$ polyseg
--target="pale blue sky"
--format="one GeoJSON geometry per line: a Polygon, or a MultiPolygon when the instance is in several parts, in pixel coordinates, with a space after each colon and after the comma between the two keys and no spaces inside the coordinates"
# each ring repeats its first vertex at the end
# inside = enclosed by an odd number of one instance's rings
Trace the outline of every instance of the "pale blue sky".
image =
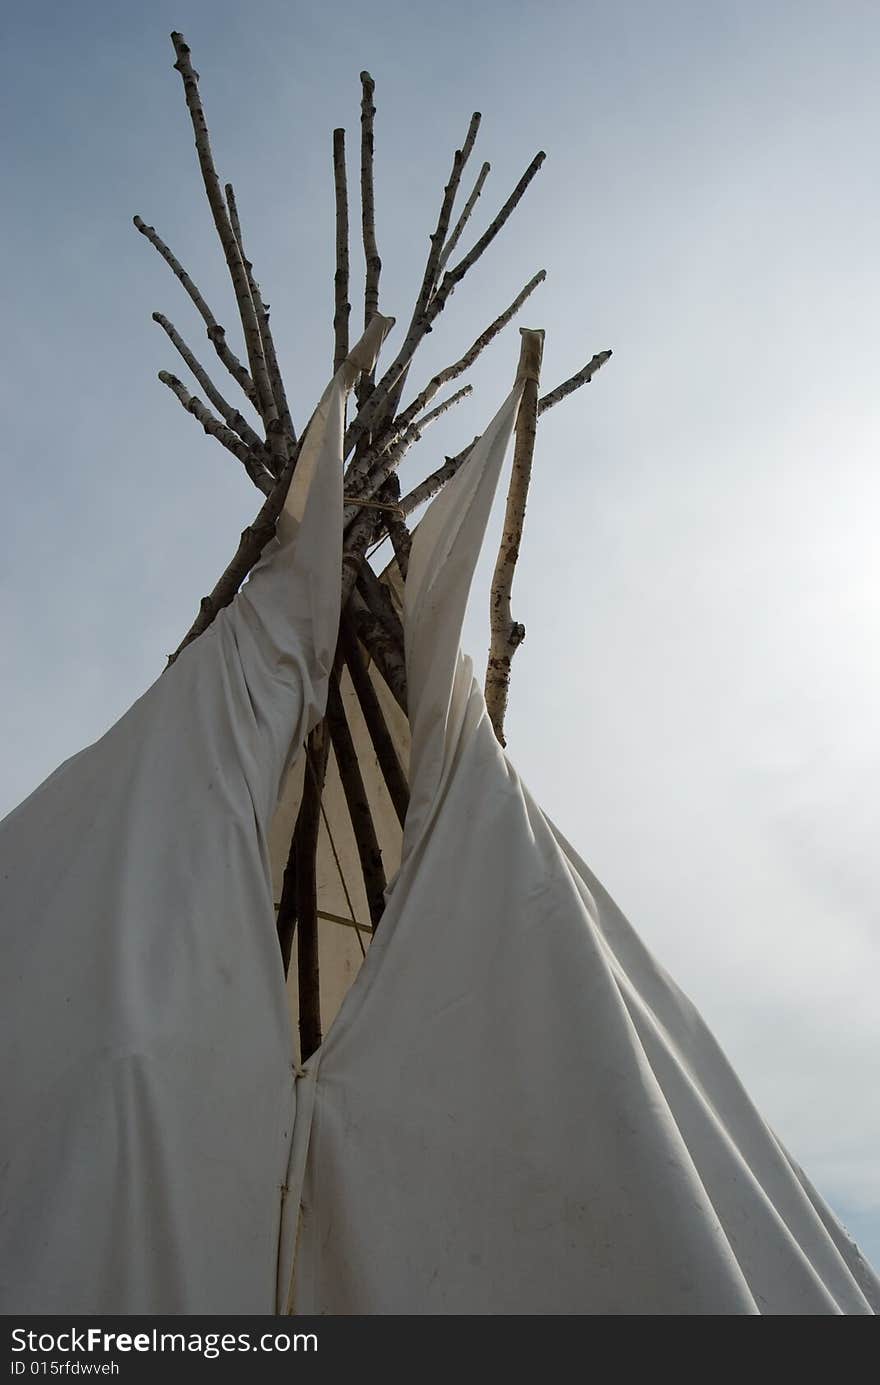
{"type": "MultiPolygon", "coordinates": [[[[157,674],[256,506],[254,488],[154,378],[177,362],[150,312],[162,309],[199,350],[205,338],[178,284],[130,222],[137,211],[171,243],[231,331],[234,313],[198,173],[168,32],[181,27],[193,47],[222,176],[232,177],[301,421],[327,377],[332,351],[332,126],[343,123],[356,150],[360,68],[377,78],[377,200],[384,311],[408,315],[450,158],[474,108],[485,115],[475,159],[491,159],[482,226],[539,147],[549,159],[514,221],[446,311],[416,377],[454,358],[539,267],[549,274],[522,321],[546,328],[545,381],[551,386],[607,345],[616,355],[594,383],[542,423],[514,612],[529,630],[516,662],[509,725],[510,751],[534,791],[713,1025],[762,1110],[877,1263],[880,1259],[877,781],[880,764],[877,328],[880,313],[878,141],[880,9],[871,3],[742,3],[352,4],[38,3],[3,17],[0,136],[4,157],[3,454],[1,812],[10,808],[65,757],[100,734],[157,674]]],[[[518,351],[515,331],[480,362],[475,397],[435,430],[415,455],[423,473],[479,430],[508,388],[518,351]]],[[[466,628],[468,648],[483,655],[488,555],[466,628]]]]}

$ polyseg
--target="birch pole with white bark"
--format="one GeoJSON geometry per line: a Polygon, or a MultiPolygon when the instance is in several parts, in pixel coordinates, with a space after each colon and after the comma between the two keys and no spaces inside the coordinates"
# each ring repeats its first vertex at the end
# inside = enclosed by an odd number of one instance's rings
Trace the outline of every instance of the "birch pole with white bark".
{"type": "Polygon", "coordinates": [[[536,155],[499,212],[468,254],[452,270],[447,270],[424,310],[416,313],[397,356],[386,370],[370,397],[346,430],[345,455],[348,456],[357,443],[374,425],[381,410],[409,367],[417,348],[433,326],[457,286],[480,258],[507,222],[542,165],[545,158],[543,151],[536,155]]]}
{"type": "MultiPolygon", "coordinates": [[[[233,185],[228,182],[224,188],[230,221],[247,277],[251,298],[256,316],[262,350],[277,418],[266,424],[268,433],[281,434],[284,444],[284,454],[289,457],[297,439],[288,403],[270,324],[270,306],[263,300],[260,288],[253,274],[253,265],[246,255],[233,185]]],[[[280,446],[275,449],[280,456],[280,446]]]]}
{"type": "MultiPolygon", "coordinates": [[[[513,318],[533,292],[546,279],[546,271],[540,270],[524,287],[513,301],[477,338],[463,355],[455,362],[436,373],[410,404],[395,417],[392,425],[383,432],[362,460],[363,481],[350,480],[348,490],[357,495],[359,485],[367,493],[374,488],[371,483],[374,474],[385,480],[390,471],[386,468],[377,473],[376,466],[396,445],[428,404],[445,384],[449,383],[471,368],[482,353],[513,318]]],[[[433,415],[423,415],[420,422],[422,427],[433,415]]]]}
{"type": "Polygon", "coordinates": [[[478,176],[471,194],[467,200],[462,212],[442,251],[438,264],[438,270],[442,272],[461,237],[480,196],[487,177],[491,169],[490,162],[484,162],[478,176]]]}
{"type": "Polygon", "coordinates": [[[345,156],[345,129],[338,128],[333,131],[333,164],[334,174],[336,266],[334,281],[334,373],[341,367],[349,352],[349,322],[351,307],[349,300],[349,221],[347,179],[345,156]]]}
{"type": "Polygon", "coordinates": [[[382,264],[377,245],[375,223],[374,176],[374,122],[376,110],[373,100],[375,84],[369,72],[362,70],[360,77],[362,88],[361,119],[361,169],[362,233],[365,261],[364,322],[365,329],[378,311],[379,299],[379,286],[382,264]]]}
{"type": "Polygon", "coordinates": [[[174,254],[152,226],[147,225],[139,215],[135,215],[132,220],[136,228],[154,247],[166,262],[184,288],[205,323],[208,337],[214,346],[219,358],[242,389],[250,403],[258,409],[257,393],[250,374],[228,346],[225,329],[216,319],[200,291],[174,254]]]}
{"type": "Polygon", "coordinates": [[[175,394],[181,404],[202,426],[205,432],[214,437],[242,462],[249,476],[261,491],[268,496],[274,487],[276,479],[259,453],[255,454],[232,429],[222,424],[198,398],[189,393],[178,377],[164,370],[158,373],[159,380],[175,394]]]}
{"type": "Polygon", "coordinates": [[[265,451],[265,444],[236,407],[228,403],[174,326],[163,314],[155,311],[152,315],[154,321],[161,326],[208,397],[226,421],[227,426],[236,432],[249,449],[259,455],[265,451]]]}
{"type": "Polygon", "coordinates": [[[280,422],[263,347],[263,341],[247,271],[213,159],[208,128],[199,92],[199,75],[192,66],[190,49],[181,33],[175,32],[171,35],[177,58],[174,65],[182,77],[187,107],[191,117],[198,160],[208,200],[229,271],[243,329],[250,369],[260,413],[267,430],[267,437],[281,469],[286,453],[283,434],[271,426],[280,422]]]}
{"type": "Polygon", "coordinates": [[[520,550],[533,460],[538,414],[538,393],[545,332],[521,328],[522,343],[518,374],[525,381],[515,427],[514,453],[501,542],[492,581],[490,601],[490,645],[485,687],[487,712],[500,745],[505,746],[504,721],[508,701],[512,658],[525,637],[525,626],[513,620],[511,602],[513,581],[520,550]]]}
{"type": "MultiPolygon", "coordinates": [[[[450,457],[446,457],[442,466],[430,474],[398,502],[405,518],[434,497],[467,461],[481,435],[477,435],[464,449],[450,457]]],[[[612,356],[612,350],[605,350],[593,356],[588,364],[538,401],[538,417],[585,384],[590,383],[594,375],[612,356]]]]}

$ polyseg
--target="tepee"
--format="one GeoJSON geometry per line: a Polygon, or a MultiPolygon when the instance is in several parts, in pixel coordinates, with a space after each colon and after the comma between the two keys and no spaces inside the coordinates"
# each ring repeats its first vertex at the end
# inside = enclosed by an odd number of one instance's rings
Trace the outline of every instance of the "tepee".
{"type": "Polygon", "coordinates": [[[155,315],[213,408],[167,371],[160,377],[195,418],[242,462],[266,500],[166,671],[105,736],[64,764],[0,825],[5,995],[2,1011],[4,1126],[0,1179],[0,1303],[6,1313],[642,1314],[876,1313],[880,1282],[755,1109],[705,1025],[524,786],[503,747],[510,660],[523,636],[509,606],[538,415],[590,380],[611,353],[603,351],[555,391],[539,394],[543,333],[525,330],[511,389],[478,439],[402,498],[394,476],[401,458],[446,403],[428,408],[510,322],[542,278],[538,274],[461,357],[403,405],[412,358],[453,291],[503,227],[540,166],[540,154],[470,251],[452,260],[486,180],[485,164],[455,224],[451,218],[480,117],[454,158],[415,307],[398,354],[376,379],[375,364],[393,321],[379,312],[380,266],[373,215],[373,80],[362,73],[361,193],[366,274],[364,335],[349,348],[348,204],[343,131],[334,132],[337,244],[334,374],[300,437],[294,425],[262,296],[245,251],[233,190],[219,183],[188,45],[172,35],[203,177],[239,307],[248,364],[238,359],[196,285],[153,227],[134,221],[169,264],[204,320],[210,342],[260,419],[259,431],[223,396],[169,319],[155,315]],[[463,616],[493,499],[513,441],[512,479],[492,594],[492,643],[485,691],[459,647],[463,616]],[[374,540],[389,535],[396,556],[380,578],[364,558],[374,540]],[[432,502],[413,533],[405,520],[424,501],[432,502]]]}

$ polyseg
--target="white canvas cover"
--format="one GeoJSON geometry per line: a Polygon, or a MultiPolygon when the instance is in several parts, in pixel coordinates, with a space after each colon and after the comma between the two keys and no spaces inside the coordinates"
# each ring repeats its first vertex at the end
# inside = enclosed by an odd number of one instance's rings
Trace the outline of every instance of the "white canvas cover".
{"type": "Polygon", "coordinates": [[[468,463],[432,505],[415,536],[406,588],[406,643],[412,741],[411,794],[402,861],[376,938],[329,1034],[300,1077],[290,1187],[301,1203],[290,1307],[302,1314],[867,1314],[880,1308],[880,1283],[758,1114],[698,1013],[646,950],[613,902],[532,799],[492,732],[481,691],[458,647],[465,601],[519,398],[517,386],[468,463]]]}
{"type": "Polygon", "coordinates": [[[0,825],[3,996],[0,1011],[0,1089],[3,1095],[0,1174],[0,1313],[272,1313],[275,1307],[280,1212],[294,1113],[293,1049],[275,924],[267,835],[287,761],[323,712],[339,617],[344,403],[360,369],[369,369],[391,321],[378,318],[327,389],[311,422],[276,537],[236,599],[103,738],[64,764],[0,825]]]}

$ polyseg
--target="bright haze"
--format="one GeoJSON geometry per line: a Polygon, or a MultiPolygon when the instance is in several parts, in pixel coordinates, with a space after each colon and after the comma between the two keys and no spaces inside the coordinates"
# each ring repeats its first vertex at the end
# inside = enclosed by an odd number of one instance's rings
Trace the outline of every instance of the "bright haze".
{"type": "MultiPolygon", "coordinates": [[[[169,33],[179,27],[191,44],[221,176],[234,182],[249,252],[268,302],[296,419],[302,425],[331,370],[334,259],[331,129],[346,126],[352,199],[353,330],[363,309],[356,182],[361,68],[376,78],[376,195],[382,311],[408,319],[452,157],[476,108],[484,114],[471,171],[488,158],[493,168],[471,226],[482,231],[538,148],[549,158],[508,227],[450,301],[414,370],[413,387],[459,355],[540,267],[549,275],[518,321],[546,329],[545,390],[609,346],[615,354],[593,382],[542,420],[513,609],[528,633],[513,666],[508,749],[531,788],[708,1019],[763,1113],[876,1264],[880,1259],[877,808],[880,759],[878,360],[880,195],[876,173],[880,9],[872,3],[672,3],[422,4],[175,3],[63,5],[34,0],[3,19],[4,230],[2,640],[2,811],[8,811],[63,759],[101,734],[160,672],[260,501],[237,462],[187,417],[155,373],[185,370],[150,314],[162,310],[205,359],[204,329],[170,270],[130,223],[135,212],[155,226],[193,275],[236,345],[233,302],[199,174],[169,33]]],[[[404,480],[413,483],[480,431],[511,385],[520,341],[512,326],[479,361],[473,397],[444,418],[413,453],[404,480]]],[[[464,642],[482,664],[495,524],[475,587],[464,642]]]]}

